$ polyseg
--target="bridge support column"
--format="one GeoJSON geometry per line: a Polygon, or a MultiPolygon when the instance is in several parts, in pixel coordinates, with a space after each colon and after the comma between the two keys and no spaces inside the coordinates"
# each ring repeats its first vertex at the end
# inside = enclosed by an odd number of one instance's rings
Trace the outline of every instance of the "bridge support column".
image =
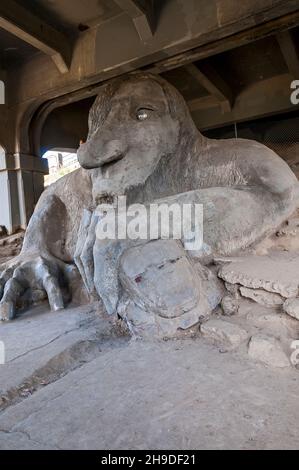
{"type": "Polygon", "coordinates": [[[44,188],[44,175],[48,173],[48,166],[47,161],[30,155],[22,154],[9,155],[2,152],[0,155],[0,225],[4,225],[9,234],[13,233],[20,228],[26,228],[35,206],[44,188]]]}

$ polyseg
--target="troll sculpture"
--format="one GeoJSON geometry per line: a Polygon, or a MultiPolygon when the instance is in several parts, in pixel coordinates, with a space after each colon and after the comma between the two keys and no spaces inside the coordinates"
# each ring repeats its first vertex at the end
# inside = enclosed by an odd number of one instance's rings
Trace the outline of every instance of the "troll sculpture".
{"type": "Polygon", "coordinates": [[[64,308],[63,290],[75,271],[79,271],[88,292],[101,298],[108,314],[117,314],[126,320],[132,330],[152,335],[173,335],[178,328],[187,328],[209,315],[221,300],[221,290],[207,264],[214,256],[237,254],[273,232],[298,207],[298,182],[288,165],[272,151],[259,143],[242,139],[212,140],[205,138],[197,129],[190,115],[185,101],[175,88],[161,78],[147,74],[132,74],[104,85],[90,112],[88,140],[78,149],[78,158],[82,168],[64,177],[49,187],[42,195],[28,226],[21,254],[2,269],[0,284],[0,310],[3,321],[15,318],[19,300],[27,292],[46,292],[52,311],[64,308]],[[98,240],[94,232],[100,217],[95,207],[126,194],[128,203],[149,203],[156,200],[163,201],[195,202],[203,204],[204,249],[189,253],[182,240],[149,240],[140,243],[123,240],[98,240]]]}

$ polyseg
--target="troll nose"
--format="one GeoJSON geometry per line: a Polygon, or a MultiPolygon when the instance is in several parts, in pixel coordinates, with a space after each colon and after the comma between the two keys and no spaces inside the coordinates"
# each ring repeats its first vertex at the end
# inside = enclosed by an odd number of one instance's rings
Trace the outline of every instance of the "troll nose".
{"type": "Polygon", "coordinates": [[[90,166],[92,163],[93,158],[91,158],[89,147],[88,143],[81,143],[79,148],[77,152],[77,157],[80,164],[83,168],[92,168],[92,166],[90,166]]]}
{"type": "Polygon", "coordinates": [[[123,157],[126,152],[126,145],[119,140],[110,140],[105,142],[97,140],[89,140],[91,141],[81,144],[77,153],[80,165],[84,168],[93,168],[100,167],[106,164],[117,160],[123,157]]]}

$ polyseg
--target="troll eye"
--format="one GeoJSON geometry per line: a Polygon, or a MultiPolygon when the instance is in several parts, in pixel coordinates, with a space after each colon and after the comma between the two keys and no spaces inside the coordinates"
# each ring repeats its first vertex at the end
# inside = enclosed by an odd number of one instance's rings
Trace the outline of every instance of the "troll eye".
{"type": "Polygon", "coordinates": [[[136,116],[137,120],[142,121],[148,119],[150,112],[153,111],[152,109],[148,108],[141,108],[137,110],[136,116]]]}

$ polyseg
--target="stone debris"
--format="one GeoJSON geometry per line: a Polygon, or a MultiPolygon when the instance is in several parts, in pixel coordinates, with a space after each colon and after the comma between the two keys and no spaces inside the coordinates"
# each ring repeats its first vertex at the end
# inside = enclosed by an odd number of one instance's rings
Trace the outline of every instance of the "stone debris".
{"type": "Polygon", "coordinates": [[[284,299],[278,294],[270,292],[268,292],[262,289],[253,289],[241,286],[243,287],[240,288],[240,292],[242,296],[253,300],[259,304],[269,307],[273,307],[281,305],[284,303],[284,299]]]}
{"type": "Polygon", "coordinates": [[[297,299],[290,299],[286,300],[283,306],[283,309],[287,314],[296,319],[299,320],[299,298],[295,298],[297,299]]]}
{"type": "Polygon", "coordinates": [[[12,235],[7,236],[7,235],[5,232],[1,234],[1,226],[0,228],[0,234],[1,238],[3,236],[0,241],[0,246],[10,246],[12,245],[21,246],[24,238],[24,232],[22,231],[12,235]]]}
{"type": "Polygon", "coordinates": [[[223,314],[226,316],[231,316],[237,314],[239,310],[239,300],[229,295],[226,295],[222,300],[221,305],[223,312],[223,314]]]}
{"type": "Polygon", "coordinates": [[[205,323],[201,325],[201,332],[203,336],[207,339],[212,340],[212,342],[218,346],[225,347],[229,349],[233,349],[237,348],[240,344],[246,341],[248,337],[247,331],[235,324],[219,319],[210,319],[205,323]]]}
{"type": "Polygon", "coordinates": [[[1,232],[0,230],[0,264],[4,263],[8,261],[13,257],[18,255],[20,253],[22,246],[24,237],[24,233],[25,232],[21,231],[15,234],[9,236],[5,233],[4,232],[2,237],[1,232]]]}
{"type": "Polygon", "coordinates": [[[268,249],[265,254],[275,251],[284,251],[284,249],[287,251],[299,251],[297,250],[292,250],[292,246],[295,238],[299,241],[298,239],[299,231],[299,212],[298,207],[292,215],[288,218],[277,228],[276,232],[267,237],[263,239],[255,245],[251,253],[258,254],[260,250],[259,249],[260,245],[268,249]]]}
{"type": "Polygon", "coordinates": [[[240,297],[240,293],[239,291],[240,285],[236,284],[232,284],[228,282],[224,282],[226,290],[230,293],[228,294],[230,294],[236,298],[238,298],[240,297]]]}
{"type": "Polygon", "coordinates": [[[283,236],[295,236],[299,234],[299,217],[295,217],[295,218],[288,220],[286,222],[280,229],[276,234],[278,237],[283,236]]]}
{"type": "Polygon", "coordinates": [[[269,256],[250,256],[234,259],[231,263],[223,265],[220,269],[218,274],[220,278],[232,284],[240,284],[245,287],[253,289],[264,289],[265,291],[279,294],[285,298],[292,298],[298,296],[299,280],[299,254],[284,254],[280,256],[276,253],[274,259],[269,256]]]}
{"type": "Polygon", "coordinates": [[[261,335],[256,335],[251,338],[248,349],[248,354],[251,359],[261,362],[268,366],[280,368],[290,367],[290,360],[284,352],[280,343],[277,339],[271,336],[265,335],[259,334],[261,335]]]}
{"type": "Polygon", "coordinates": [[[0,237],[2,237],[8,234],[7,233],[5,226],[4,228],[4,226],[0,226],[0,237]]]}
{"type": "Polygon", "coordinates": [[[261,307],[255,303],[256,309],[252,309],[245,315],[244,319],[246,322],[247,327],[252,327],[260,330],[261,333],[280,338],[281,341],[285,340],[287,344],[290,344],[292,340],[299,338],[299,322],[295,319],[283,312],[281,313],[269,309],[268,307],[261,307]],[[263,308],[263,310],[259,309],[263,308]]]}

